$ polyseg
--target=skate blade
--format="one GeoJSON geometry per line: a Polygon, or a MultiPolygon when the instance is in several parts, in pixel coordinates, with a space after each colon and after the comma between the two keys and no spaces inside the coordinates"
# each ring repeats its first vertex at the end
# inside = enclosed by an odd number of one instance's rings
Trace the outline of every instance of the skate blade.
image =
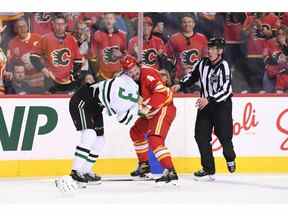
{"type": "Polygon", "coordinates": [[[194,176],[193,178],[195,181],[204,182],[211,182],[215,181],[215,178],[213,176],[209,176],[199,177],[194,176]]]}
{"type": "Polygon", "coordinates": [[[176,187],[180,186],[180,184],[179,180],[172,180],[174,181],[166,182],[155,182],[157,187],[176,187]]]}
{"type": "Polygon", "coordinates": [[[90,181],[89,180],[88,185],[98,185],[102,184],[102,181],[100,180],[98,181],[90,181]]]}
{"type": "Polygon", "coordinates": [[[78,188],[83,189],[87,188],[88,183],[81,182],[77,182],[77,184],[78,188]]]}
{"type": "Polygon", "coordinates": [[[137,176],[131,178],[135,181],[148,181],[155,180],[154,176],[150,173],[146,174],[144,174],[146,175],[142,177],[138,176],[137,176]]]}

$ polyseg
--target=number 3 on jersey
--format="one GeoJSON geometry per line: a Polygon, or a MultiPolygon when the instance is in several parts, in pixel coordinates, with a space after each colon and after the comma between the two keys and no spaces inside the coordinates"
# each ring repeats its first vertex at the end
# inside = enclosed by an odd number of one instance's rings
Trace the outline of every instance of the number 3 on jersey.
{"type": "Polygon", "coordinates": [[[118,96],[123,99],[126,100],[128,100],[132,102],[137,103],[138,101],[139,96],[138,91],[134,97],[132,93],[130,93],[126,94],[125,91],[125,89],[120,87],[119,89],[118,96]]]}

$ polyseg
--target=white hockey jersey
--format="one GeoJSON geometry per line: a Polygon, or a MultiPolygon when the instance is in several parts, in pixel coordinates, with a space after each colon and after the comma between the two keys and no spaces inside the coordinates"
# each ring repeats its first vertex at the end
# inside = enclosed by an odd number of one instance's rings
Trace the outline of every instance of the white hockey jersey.
{"type": "Polygon", "coordinates": [[[131,77],[124,73],[122,73],[115,77],[115,78],[99,82],[97,84],[99,87],[99,98],[101,102],[107,110],[108,115],[116,115],[118,121],[127,125],[131,121],[133,117],[138,115],[138,106],[139,92],[139,88],[135,81],[131,77]]]}

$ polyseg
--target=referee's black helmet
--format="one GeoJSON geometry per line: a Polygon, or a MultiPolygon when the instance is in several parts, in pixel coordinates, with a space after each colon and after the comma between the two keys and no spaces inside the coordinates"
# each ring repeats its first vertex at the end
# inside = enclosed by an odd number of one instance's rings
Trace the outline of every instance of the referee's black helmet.
{"type": "Polygon", "coordinates": [[[222,38],[218,38],[212,37],[214,38],[210,38],[208,42],[208,47],[215,47],[219,49],[224,49],[225,45],[225,40],[222,38]]]}

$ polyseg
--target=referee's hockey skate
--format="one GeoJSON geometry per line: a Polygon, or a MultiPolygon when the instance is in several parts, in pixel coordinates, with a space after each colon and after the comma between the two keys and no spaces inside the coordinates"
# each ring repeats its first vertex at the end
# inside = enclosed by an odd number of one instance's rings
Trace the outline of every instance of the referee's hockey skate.
{"type": "Polygon", "coordinates": [[[232,162],[227,162],[227,168],[230,173],[234,173],[236,170],[236,165],[235,161],[230,161],[232,162]]]}
{"type": "Polygon", "coordinates": [[[214,174],[210,174],[204,170],[202,169],[194,173],[194,177],[193,175],[195,181],[205,181],[210,182],[215,181],[214,174]]]}

